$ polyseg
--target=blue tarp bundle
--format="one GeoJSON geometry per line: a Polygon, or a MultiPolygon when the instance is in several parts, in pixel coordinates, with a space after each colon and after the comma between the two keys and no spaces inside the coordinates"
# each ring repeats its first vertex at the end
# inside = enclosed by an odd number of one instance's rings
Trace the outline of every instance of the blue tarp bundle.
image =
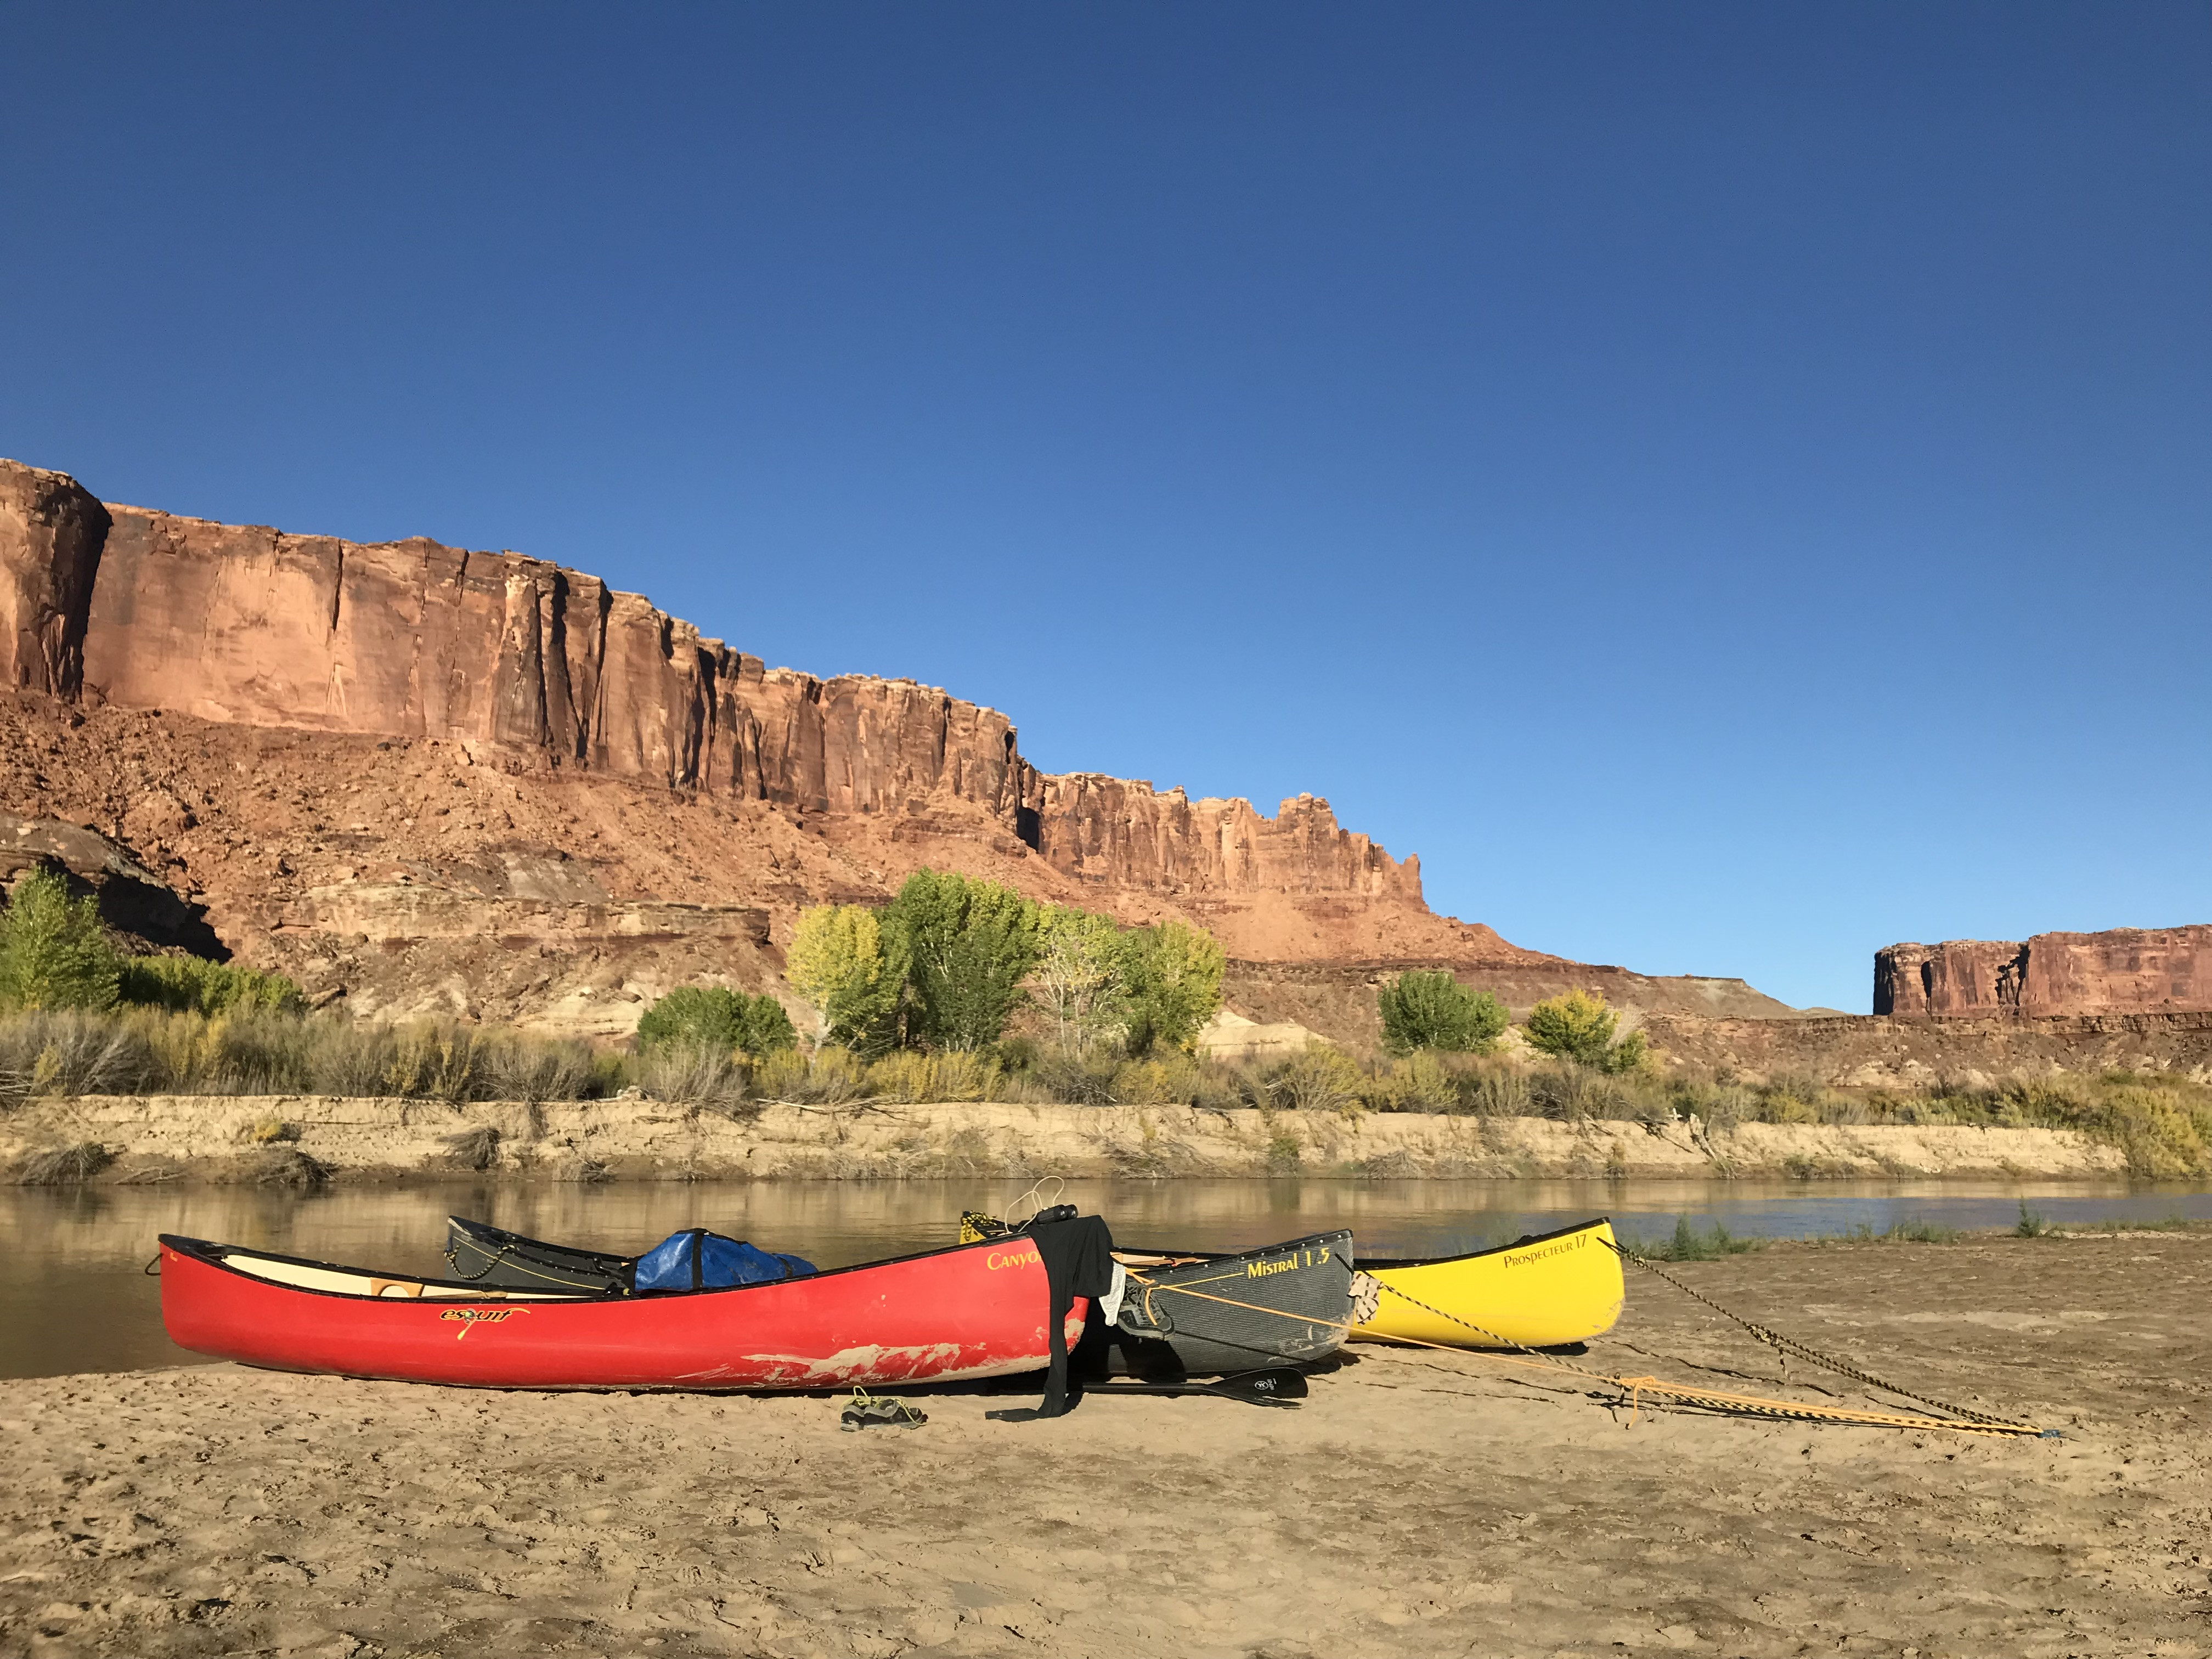
{"type": "Polygon", "coordinates": [[[817,1271],[811,1263],[794,1256],[764,1251],[751,1245],[696,1228],[678,1232],[637,1259],[633,1285],[637,1291],[682,1290],[750,1285],[811,1275],[817,1271]]]}

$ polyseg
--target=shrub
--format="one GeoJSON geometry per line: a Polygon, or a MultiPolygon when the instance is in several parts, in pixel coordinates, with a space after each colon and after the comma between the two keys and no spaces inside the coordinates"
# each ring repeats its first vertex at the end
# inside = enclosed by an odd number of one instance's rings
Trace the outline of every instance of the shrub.
{"type": "Polygon", "coordinates": [[[64,878],[41,868],[22,877],[0,918],[0,1005],[37,1010],[110,1007],[117,1001],[121,964],[90,897],[72,897],[64,878]]]}
{"type": "Polygon", "coordinates": [[[1364,1079],[1357,1066],[1341,1052],[1325,1043],[1314,1043],[1299,1054],[1283,1061],[1269,1076],[1266,1085],[1272,1104],[1300,1111],[1332,1111],[1352,1116],[1361,1109],[1360,1092],[1364,1079]]]}
{"type": "Polygon", "coordinates": [[[496,1160],[501,1133],[495,1126],[481,1125],[442,1138],[447,1163],[455,1167],[477,1171],[487,1170],[496,1160]]]}
{"type": "Polygon", "coordinates": [[[990,1097],[1000,1078],[998,1064],[963,1050],[933,1054],[902,1050],[883,1057],[866,1067],[861,1090],[870,1098],[900,1103],[976,1101],[990,1097]]]}
{"type": "Polygon", "coordinates": [[[1617,1042],[1613,1040],[1618,1018],[1601,996],[1578,988],[1539,1003],[1533,1008],[1523,1027],[1530,1045],[1542,1052],[1613,1075],[1637,1070],[1645,1057],[1647,1043],[1643,1033],[1636,1032],[1617,1042]]]}
{"type": "Polygon", "coordinates": [[[121,963],[118,986],[119,1000],[128,1004],[213,1016],[236,1010],[298,1012],[305,1007],[300,988],[286,975],[259,972],[242,966],[185,956],[155,956],[131,958],[121,963]]]}
{"type": "MultiPolygon", "coordinates": [[[[279,1014],[239,1012],[208,1023],[208,1050],[200,1086],[204,1092],[254,1095],[319,1091],[314,1062],[315,1029],[296,1018],[279,1014]]],[[[387,1092],[381,1085],[373,1092],[387,1092]]]]}
{"type": "Polygon", "coordinates": [[[996,1064],[970,1051],[951,1051],[933,1056],[933,1098],[943,1102],[975,1102],[988,1098],[999,1072],[996,1064]]]}
{"type": "Polygon", "coordinates": [[[437,1099],[457,1104],[477,1096],[481,1081],[479,1068],[489,1048],[478,1029],[439,1021],[404,1028],[398,1032],[394,1053],[386,1075],[392,1091],[401,1096],[437,1099]]]}
{"type": "Polygon", "coordinates": [[[1124,935],[1125,973],[1128,986],[1127,1044],[1131,1053],[1140,1056],[1158,1048],[1188,1048],[1199,1032],[1219,1009],[1225,952],[1212,935],[1173,921],[1124,935]]]}
{"type": "Polygon", "coordinates": [[[324,1185],[331,1172],[329,1167],[294,1146],[275,1147],[263,1153],[245,1173],[256,1186],[313,1189],[324,1185]]]}
{"type": "Polygon", "coordinates": [[[79,1185],[89,1181],[114,1161],[114,1154],[98,1141],[84,1141],[31,1155],[21,1165],[17,1178],[21,1184],[39,1186],[79,1185]]]}
{"type": "Polygon", "coordinates": [[[1091,1052],[1066,1051],[1045,1055],[1037,1060],[1031,1074],[1048,1100],[1061,1103],[1101,1107],[1115,1103],[1115,1079],[1122,1062],[1120,1054],[1101,1048],[1091,1052]]]}
{"type": "Polygon", "coordinates": [[[1460,1097],[1457,1082],[1432,1053],[1423,1050],[1394,1062],[1370,1079],[1361,1094],[1368,1107],[1382,1111],[1443,1112],[1456,1109],[1460,1097]]]}
{"type": "Polygon", "coordinates": [[[515,1033],[486,1044],[482,1069],[489,1097],[533,1105],[550,1100],[572,1100],[584,1097],[595,1090],[594,1058],[586,1044],[570,1040],[545,1038],[515,1033]]]}
{"type": "Polygon", "coordinates": [[[2118,1146],[2125,1155],[2130,1173],[2141,1176],[2168,1176],[2197,1174],[2212,1168],[2212,1106],[2192,1103],[2178,1091],[2132,1084],[2112,1087],[2081,1126],[2118,1146]]]}
{"type": "Polygon", "coordinates": [[[388,1025],[331,1017],[307,1023],[304,1059],[308,1079],[307,1086],[315,1092],[343,1097],[370,1097],[392,1091],[395,1075],[401,1075],[399,1033],[388,1025]]]}
{"type": "Polygon", "coordinates": [[[1170,1050],[1164,1055],[1124,1062],[1114,1073],[1110,1087],[1113,1102],[1121,1104],[1163,1104],[1188,1103],[1199,1095],[1203,1086],[1199,1067],[1184,1054],[1170,1050]]]}
{"type": "Polygon", "coordinates": [[[1408,971],[1387,982],[1376,994],[1385,1048],[1394,1054],[1406,1054],[1425,1049],[1474,1053],[1487,1053],[1510,1022],[1507,1010],[1492,994],[1464,988],[1447,971],[1408,971]]]}
{"type": "Polygon", "coordinates": [[[861,1061],[848,1050],[825,1046],[809,1055],[797,1049],[776,1051],[762,1060],[754,1072],[752,1093],[759,1099],[836,1105],[859,1097],[865,1092],[866,1070],[861,1061]]]}
{"type": "Polygon", "coordinates": [[[17,1100],[27,1097],[134,1092],[146,1086],[158,1070],[152,1051],[141,1034],[109,1015],[82,1009],[24,1012],[0,1025],[0,1097],[17,1100]]]}
{"type": "Polygon", "coordinates": [[[1038,960],[1040,945],[1036,908],[1002,884],[924,868],[908,878],[880,918],[887,960],[906,964],[908,1037],[933,1048],[972,1050],[996,1042],[1022,996],[1022,986],[1038,960]]]}
{"type": "Polygon", "coordinates": [[[722,987],[686,987],[674,990],[657,1000],[639,1021],[635,1043],[641,1053],[668,1045],[712,1048],[759,1056],[797,1045],[797,1034],[786,1011],[772,995],[752,996],[722,987]]]}
{"type": "Polygon", "coordinates": [[[690,1105],[731,1105],[743,1100],[748,1092],[746,1070],[733,1049],[696,1043],[665,1043],[651,1048],[640,1056],[635,1071],[644,1093],[655,1100],[690,1105]]]}
{"type": "Polygon", "coordinates": [[[894,1103],[915,1103],[933,1100],[935,1067],[930,1056],[918,1051],[905,1050],[890,1053],[867,1065],[864,1076],[864,1090],[868,1097],[894,1103]]]}
{"type": "Polygon", "coordinates": [[[1527,1073],[1516,1065],[1493,1062],[1466,1070],[1457,1078],[1459,1109],[1471,1114],[1491,1117],[1513,1117],[1535,1115],[1527,1073]]]}
{"type": "Polygon", "coordinates": [[[863,906],[817,906],[801,914],[787,954],[786,980],[817,1012],[816,1041],[842,1046],[860,1054],[878,1054],[896,1043],[899,1036],[898,1015],[907,971],[905,962],[885,939],[878,915],[863,906]]]}

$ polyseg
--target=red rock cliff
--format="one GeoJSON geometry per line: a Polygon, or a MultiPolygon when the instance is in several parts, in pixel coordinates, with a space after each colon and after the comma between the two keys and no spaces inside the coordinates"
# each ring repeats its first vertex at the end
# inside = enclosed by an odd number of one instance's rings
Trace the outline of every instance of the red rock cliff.
{"type": "Polygon", "coordinates": [[[2122,929],[2094,933],[2047,933],[2024,941],[1950,941],[1933,946],[1899,943],[1876,953],[1874,1013],[1910,1017],[2067,1016],[2212,1010],[2212,925],[2162,929],[2122,929]]]}
{"type": "Polygon", "coordinates": [[[1062,873],[1104,887],[1164,895],[1330,895],[1423,910],[1418,866],[1338,826],[1326,802],[1300,796],[1269,821],[1243,800],[1200,800],[1095,775],[1043,778],[1021,757],[1007,717],[910,682],[851,676],[823,680],[764,665],[596,578],[515,554],[471,552],[420,538],[369,545],[101,504],[66,477],[0,462],[0,647],[15,684],[123,708],[173,710],[220,723],[491,744],[553,767],[770,802],[805,814],[919,815],[947,799],[981,807],[1062,873]]]}
{"type": "Polygon", "coordinates": [[[1422,901],[1417,857],[1400,863],[1366,837],[1340,830],[1327,801],[1308,794],[1282,802],[1275,820],[1265,819],[1243,799],[1190,800],[1181,788],[1158,793],[1149,785],[1090,774],[1074,774],[1040,779],[1038,849],[1054,867],[1079,878],[1167,893],[1255,892],[1352,895],[1420,906],[1422,901]]]}
{"type": "MultiPolygon", "coordinates": [[[[127,708],[164,708],[214,720],[414,738],[471,739],[534,752],[550,763],[823,811],[883,811],[940,790],[1010,813],[1027,778],[1006,717],[908,683],[851,677],[829,681],[774,670],[595,578],[520,556],[456,550],[424,539],[366,545],[117,507],[91,590],[85,628],[84,696],[127,708]]],[[[9,565],[36,566],[40,550],[20,544],[9,565]]]]}

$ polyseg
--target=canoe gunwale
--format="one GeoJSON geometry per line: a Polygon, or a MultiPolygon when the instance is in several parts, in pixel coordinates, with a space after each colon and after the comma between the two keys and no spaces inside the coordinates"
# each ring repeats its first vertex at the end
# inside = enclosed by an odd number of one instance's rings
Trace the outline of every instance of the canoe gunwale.
{"type": "Polygon", "coordinates": [[[1511,1242],[1457,1255],[1417,1258],[1363,1257],[1358,1263],[1361,1271],[1372,1271],[1445,1266],[1475,1261],[1555,1241],[1611,1224],[1609,1214],[1541,1234],[1525,1235],[1511,1242]]]}
{"type": "MultiPolygon", "coordinates": [[[[224,1273],[258,1283],[280,1283],[231,1265],[224,1257],[232,1253],[295,1266],[472,1293],[490,1301],[508,1287],[486,1287],[477,1281],[369,1270],[357,1265],[289,1256],[276,1252],[165,1233],[158,1236],[158,1243],[224,1273]]],[[[819,1280],[978,1249],[975,1244],[956,1244],[819,1271],[812,1274],[741,1285],[622,1293],[579,1290],[571,1296],[544,1292],[548,1300],[563,1304],[592,1304],[650,1301],[665,1302],[685,1298],[726,1295],[789,1285],[799,1279],[819,1280]]],[[[362,1302],[389,1300],[371,1295],[286,1284],[282,1288],[301,1294],[362,1302]]]]}

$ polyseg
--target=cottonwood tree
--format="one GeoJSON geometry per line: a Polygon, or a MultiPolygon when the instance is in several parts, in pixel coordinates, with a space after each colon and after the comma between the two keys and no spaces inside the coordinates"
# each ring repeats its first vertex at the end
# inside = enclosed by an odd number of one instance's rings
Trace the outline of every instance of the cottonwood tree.
{"type": "Polygon", "coordinates": [[[1127,952],[1121,930],[1110,917],[1071,907],[1044,907],[1039,913],[1040,955],[1030,981],[1036,1003],[1053,1021],[1057,1044],[1063,1053],[1087,1052],[1102,1036],[1123,1025],[1127,1015],[1127,952]]]}
{"type": "Polygon", "coordinates": [[[0,922],[0,1005],[28,1009],[108,1008],[117,1003],[122,964],[90,897],[72,897],[63,877],[41,868],[19,880],[0,922]]]}
{"type": "Polygon", "coordinates": [[[1175,921],[1132,931],[1123,936],[1124,972],[1127,985],[1127,1045],[1132,1054],[1142,1054],[1158,1047],[1187,1048],[1221,1006],[1221,986],[1226,956],[1218,942],[1209,933],[1175,921]]]}
{"type": "Polygon", "coordinates": [[[907,992],[904,1013],[908,1036],[934,1048],[969,1051],[995,1042],[1023,995],[1022,985],[1036,964],[1041,951],[1037,908],[1000,884],[924,869],[910,876],[880,917],[888,951],[904,962],[907,992]]]}
{"type": "Polygon", "coordinates": [[[876,1054],[896,1043],[901,1002],[907,976],[905,964],[884,934],[876,913],[862,906],[821,906],[802,912],[787,953],[786,979],[817,1013],[817,1042],[835,1042],[862,1054],[876,1054]]]}

